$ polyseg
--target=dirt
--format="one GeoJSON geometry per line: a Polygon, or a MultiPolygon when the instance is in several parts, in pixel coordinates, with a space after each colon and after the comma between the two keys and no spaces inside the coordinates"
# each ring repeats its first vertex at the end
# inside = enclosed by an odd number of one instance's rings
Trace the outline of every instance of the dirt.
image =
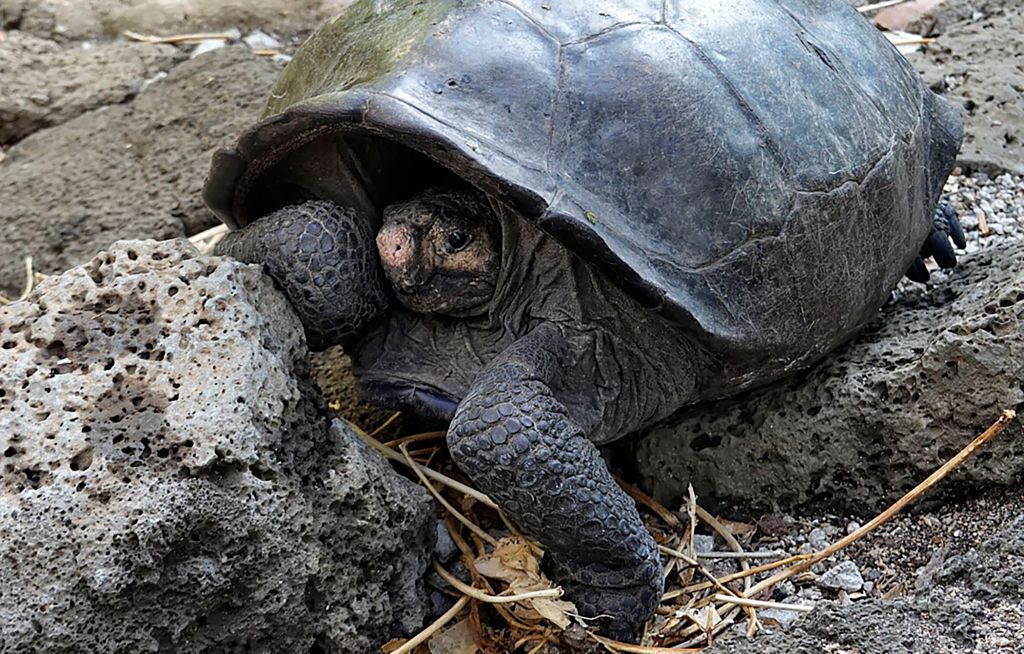
{"type": "MultiPolygon", "coordinates": [[[[258,115],[271,84],[298,43],[320,21],[348,2],[341,0],[0,0],[0,211],[0,294],[15,294],[23,287],[23,256],[33,256],[37,270],[54,273],[85,261],[116,238],[169,238],[191,234],[216,223],[198,194],[212,149],[228,143],[258,115]],[[196,47],[134,44],[119,36],[125,29],[150,34],[235,30],[226,47],[191,58],[196,47]],[[280,43],[281,57],[257,57],[238,37],[261,29],[280,43]]],[[[954,503],[925,503],[889,524],[844,555],[872,582],[872,591],[855,598],[818,591],[818,609],[784,629],[778,626],[751,641],[734,637],[709,651],[862,654],[885,652],[1024,652],[1022,577],[1024,566],[1024,500],[1019,492],[1000,491],[954,503]]],[[[909,56],[933,88],[964,108],[967,133],[961,164],[966,172],[1024,174],[1024,38],[1024,12],[1018,0],[947,0],[916,23],[916,29],[939,37],[926,51],[909,56]]],[[[351,379],[336,353],[322,356],[319,380],[333,400],[352,402],[351,379]]],[[[815,527],[842,534],[851,517],[820,515],[787,517],[792,529],[781,537],[797,547],[815,527]]],[[[374,427],[388,414],[363,407],[348,414],[363,427],[374,427]]],[[[1018,187],[1006,197],[1020,198],[1021,177],[1006,177],[1018,187]]],[[[1022,438],[1015,427],[1005,437],[1022,438]]]]}

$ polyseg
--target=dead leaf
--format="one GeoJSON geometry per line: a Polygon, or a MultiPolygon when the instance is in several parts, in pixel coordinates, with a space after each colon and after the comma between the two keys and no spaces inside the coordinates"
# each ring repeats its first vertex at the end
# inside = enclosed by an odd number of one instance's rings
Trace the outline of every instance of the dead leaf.
{"type": "Polygon", "coordinates": [[[390,640],[381,647],[383,654],[389,654],[394,651],[398,649],[406,643],[410,639],[404,638],[398,638],[390,640]]]}
{"type": "Polygon", "coordinates": [[[744,522],[732,521],[719,518],[717,519],[734,537],[741,538],[753,534],[758,527],[754,524],[744,522]]]}
{"type": "Polygon", "coordinates": [[[475,643],[469,618],[465,618],[444,630],[432,636],[428,643],[430,654],[478,654],[479,650],[475,643]]]}
{"type": "Polygon", "coordinates": [[[536,598],[529,601],[533,608],[542,616],[557,626],[562,629],[566,629],[571,623],[570,617],[576,614],[576,608],[571,602],[563,600],[559,600],[548,598],[536,598]]]}
{"type": "MultiPolygon", "coordinates": [[[[528,544],[518,538],[508,537],[499,540],[498,545],[492,552],[476,559],[473,564],[481,575],[508,583],[507,593],[516,594],[553,588],[554,584],[544,576],[540,569],[540,562],[528,544]]],[[[569,601],[550,598],[535,598],[517,604],[511,608],[514,615],[521,620],[527,622],[537,622],[543,618],[565,630],[571,623],[570,617],[577,614],[575,606],[569,601]]]]}
{"type": "Polygon", "coordinates": [[[943,4],[944,0],[910,0],[910,1],[882,9],[875,15],[874,22],[884,29],[895,31],[905,31],[910,24],[922,17],[932,10],[943,4]]]}
{"type": "Polygon", "coordinates": [[[509,582],[512,587],[521,588],[538,583],[542,579],[539,562],[527,543],[517,538],[506,537],[499,540],[498,546],[490,553],[477,558],[474,563],[479,573],[490,578],[509,582]]]}
{"type": "Polygon", "coordinates": [[[722,620],[717,610],[712,603],[700,609],[682,609],[676,613],[680,617],[685,617],[691,620],[702,629],[707,632],[711,632],[722,620]]]}

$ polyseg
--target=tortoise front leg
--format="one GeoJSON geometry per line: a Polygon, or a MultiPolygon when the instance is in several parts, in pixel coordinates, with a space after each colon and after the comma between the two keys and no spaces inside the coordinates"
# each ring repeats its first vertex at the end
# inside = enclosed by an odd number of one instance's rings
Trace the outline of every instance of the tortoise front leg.
{"type": "Polygon", "coordinates": [[[355,212],[325,201],[310,201],[299,205],[289,206],[267,215],[240,230],[230,232],[217,246],[216,252],[249,263],[260,263],[283,291],[301,319],[311,348],[320,349],[345,342],[363,332],[367,326],[387,309],[389,298],[369,221],[355,212]]]}
{"type": "Polygon", "coordinates": [[[615,483],[598,451],[570,419],[564,406],[553,396],[550,387],[566,359],[567,345],[556,327],[546,322],[505,350],[478,375],[467,397],[460,404],[446,437],[453,457],[462,470],[524,529],[538,537],[545,548],[544,567],[561,586],[583,616],[597,618],[597,626],[611,637],[635,641],[645,621],[653,614],[663,592],[662,567],[655,542],[642,523],[634,503],[615,483]]]}

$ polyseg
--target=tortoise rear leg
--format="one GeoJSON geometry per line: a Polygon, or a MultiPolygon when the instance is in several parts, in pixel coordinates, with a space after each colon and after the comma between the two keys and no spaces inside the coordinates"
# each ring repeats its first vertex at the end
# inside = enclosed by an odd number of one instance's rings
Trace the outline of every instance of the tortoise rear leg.
{"type": "Polygon", "coordinates": [[[382,269],[368,220],[353,211],[325,201],[311,201],[299,205],[289,206],[267,215],[240,230],[229,232],[216,248],[216,252],[250,263],[260,263],[283,290],[302,321],[311,349],[322,349],[335,344],[342,344],[365,331],[366,327],[386,310],[389,301],[382,269]]]}
{"type": "Polygon", "coordinates": [[[467,397],[461,403],[446,436],[454,461],[524,529],[539,537],[546,550],[544,565],[553,581],[562,585],[582,616],[598,617],[597,626],[608,635],[623,640],[636,640],[645,621],[653,614],[663,592],[662,567],[655,542],[642,523],[633,501],[617,486],[598,451],[573,422],[549,389],[566,358],[567,344],[555,326],[546,322],[508,348],[477,376],[467,397]]]}
{"type": "Polygon", "coordinates": [[[912,280],[923,283],[928,281],[929,273],[924,260],[932,256],[941,268],[948,269],[955,267],[957,262],[953,246],[962,249],[966,247],[966,238],[954,207],[947,200],[940,200],[933,213],[933,224],[929,235],[921,248],[919,256],[915,260],[905,275],[912,280]]]}

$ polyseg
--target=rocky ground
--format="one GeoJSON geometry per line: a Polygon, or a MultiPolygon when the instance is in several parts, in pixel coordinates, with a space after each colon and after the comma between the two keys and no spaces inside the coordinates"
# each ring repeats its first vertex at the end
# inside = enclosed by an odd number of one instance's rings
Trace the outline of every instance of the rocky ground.
{"type": "MultiPolygon", "coordinates": [[[[211,150],[228,142],[257,117],[270,86],[307,32],[346,0],[232,0],[220,3],[191,0],[0,0],[0,225],[0,294],[17,297],[25,283],[24,258],[31,255],[35,270],[52,275],[88,260],[119,238],[168,238],[193,234],[217,223],[199,197],[211,150]],[[125,30],[151,36],[209,33],[195,42],[150,43],[125,38],[125,30]]],[[[923,503],[797,584],[781,587],[774,600],[818,602],[817,611],[795,622],[788,613],[769,614],[765,624],[773,634],[749,642],[738,637],[713,648],[723,652],[1024,652],[1024,600],[1020,588],[1024,557],[1024,500],[1019,491],[997,491],[965,498],[923,503]]],[[[926,50],[909,55],[931,87],[963,107],[967,131],[960,172],[946,187],[969,234],[968,255],[981,261],[1024,246],[1024,11],[1015,0],[946,0],[910,19],[901,19],[900,27],[938,37],[926,50]]],[[[851,522],[863,522],[871,509],[845,506],[841,516],[804,501],[777,510],[765,494],[744,509],[725,491],[721,503],[735,517],[757,521],[765,548],[808,549],[845,533],[851,522]]],[[[350,398],[345,376],[333,363],[321,377],[332,398],[350,398]]],[[[939,294],[947,276],[938,273],[929,289],[902,288],[899,295],[939,294]]],[[[959,423],[965,439],[990,416],[978,415],[959,423]]],[[[634,460],[637,477],[653,482],[659,470],[634,460]]],[[[1024,435],[1014,426],[998,447],[1018,447],[1024,435]]],[[[666,501],[691,480],[680,473],[666,501]]],[[[377,423],[380,414],[359,413],[356,420],[377,423]]],[[[640,445],[657,456],[657,438],[640,445]]],[[[899,478],[914,479],[919,471],[900,470],[899,478]]],[[[1019,367],[1006,384],[1020,386],[1019,367]]],[[[948,398],[953,412],[959,399],[948,398]]]]}

